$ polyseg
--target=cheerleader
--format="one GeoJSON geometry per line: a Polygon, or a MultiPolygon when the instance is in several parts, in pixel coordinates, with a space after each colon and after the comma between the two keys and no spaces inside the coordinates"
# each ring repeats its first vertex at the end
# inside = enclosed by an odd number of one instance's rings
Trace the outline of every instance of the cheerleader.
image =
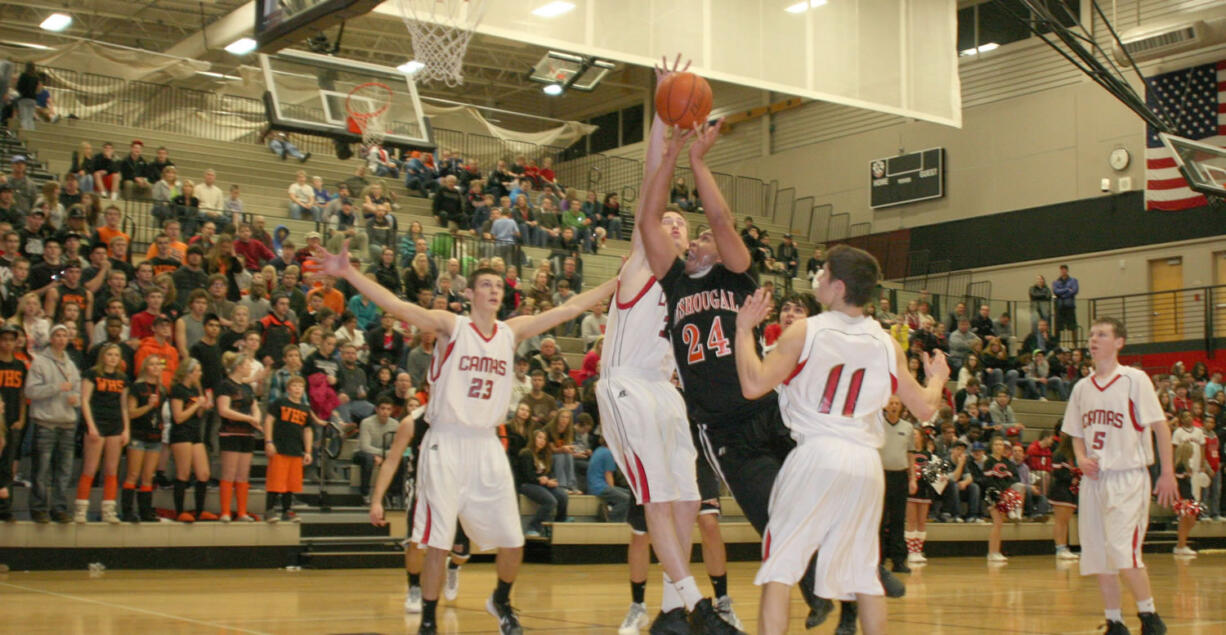
{"type": "Polygon", "coordinates": [[[1176,447],[1174,454],[1174,471],[1180,500],[1173,506],[1178,518],[1177,545],[1173,552],[1176,557],[1196,557],[1197,552],[1186,545],[1191,528],[1195,525],[1202,511],[1201,506],[1193,496],[1193,479],[1196,472],[1193,462],[1197,454],[1194,442],[1184,442],[1176,447]]]}
{"type": "Polygon", "coordinates": [[[912,466],[912,476],[909,480],[906,513],[906,528],[904,536],[908,551],[907,563],[920,564],[927,562],[922,549],[926,538],[926,524],[929,507],[935,495],[931,485],[924,477],[924,468],[934,459],[934,442],[920,427],[914,430],[914,445],[915,449],[912,466]]]}
{"type": "Polygon", "coordinates": [[[83,375],[81,394],[82,413],[87,428],[83,444],[82,472],[78,484],[75,505],[74,522],[85,523],[93,479],[101,461],[104,481],[102,508],[102,521],[113,524],[121,522],[116,507],[118,484],[117,476],[119,460],[130,433],[127,403],[128,381],[122,370],[122,354],[117,344],[107,344],[99,352],[97,363],[83,375]]]}
{"type": "Polygon", "coordinates": [[[229,351],[223,355],[222,365],[227,374],[216,390],[217,409],[221,419],[219,442],[221,453],[221,473],[220,484],[221,522],[231,522],[231,497],[237,498],[237,513],[232,517],[239,521],[251,522],[255,520],[247,511],[249,484],[248,480],[255,444],[255,433],[261,426],[260,413],[251,384],[253,372],[250,356],[229,351]]]}
{"type": "Polygon", "coordinates": [[[1009,460],[1005,440],[998,436],[991,440],[991,455],[985,462],[983,469],[985,480],[986,504],[991,516],[992,522],[987,559],[992,563],[1004,563],[1008,560],[1001,552],[1001,535],[1003,522],[1008,512],[1021,504],[1021,495],[1011,487],[1018,479],[1013,463],[1009,460]]]}
{"type": "Polygon", "coordinates": [[[123,486],[121,501],[123,519],[132,522],[157,522],[157,517],[152,504],[153,476],[161,454],[163,421],[161,411],[167,395],[160,382],[165,360],[159,355],[151,355],[143,359],[137,381],[133,383],[127,397],[127,407],[130,419],[131,440],[127,452],[127,473],[123,486]],[[139,516],[133,509],[134,498],[139,511],[139,516]]]}
{"type": "Polygon", "coordinates": [[[204,509],[208,483],[211,476],[208,456],[203,442],[202,431],[207,412],[213,408],[212,400],[203,388],[201,382],[203,371],[200,362],[194,358],[189,358],[175,371],[170,392],[171,427],[169,433],[169,440],[174,459],[176,472],[174,486],[175,519],[180,522],[190,523],[195,521],[216,520],[217,516],[204,509]],[[193,470],[196,478],[195,491],[195,515],[184,511],[184,499],[193,470]]]}
{"type": "Polygon", "coordinates": [[[1069,523],[1077,507],[1078,492],[1081,473],[1076,465],[1071,436],[1061,434],[1061,440],[1053,454],[1052,481],[1049,493],[1049,500],[1052,506],[1054,515],[1053,534],[1057,560],[1076,560],[1080,557],[1068,548],[1069,523]]]}

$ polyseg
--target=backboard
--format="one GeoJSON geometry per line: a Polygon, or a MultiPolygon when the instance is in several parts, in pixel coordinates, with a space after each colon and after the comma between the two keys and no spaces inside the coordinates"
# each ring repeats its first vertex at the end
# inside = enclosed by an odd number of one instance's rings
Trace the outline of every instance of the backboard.
{"type": "Polygon", "coordinates": [[[1202,194],[1226,198],[1226,148],[1216,146],[1165,133],[1159,133],[1159,137],[1171,153],[1191,189],[1202,194]]]}
{"type": "Polygon", "coordinates": [[[266,86],[265,105],[269,122],[273,129],[331,138],[356,143],[361,142],[361,134],[350,126],[346,101],[358,100],[368,107],[371,93],[364,91],[351,95],[357,88],[373,83],[388,87],[391,97],[385,117],[384,146],[409,150],[433,151],[435,146],[429,122],[424,115],[415,84],[409,75],[395,68],[294,50],[285,50],[275,55],[260,54],[259,59],[266,86]]]}
{"type": "Polygon", "coordinates": [[[368,13],[380,4],[383,0],[255,0],[255,22],[253,31],[260,52],[273,53],[351,18],[368,13]]]}
{"type": "Polygon", "coordinates": [[[614,69],[615,65],[607,61],[588,56],[581,56],[553,50],[547,52],[534,67],[529,76],[532,81],[549,84],[558,84],[564,87],[584,91],[592,91],[608,72],[614,69]]]}

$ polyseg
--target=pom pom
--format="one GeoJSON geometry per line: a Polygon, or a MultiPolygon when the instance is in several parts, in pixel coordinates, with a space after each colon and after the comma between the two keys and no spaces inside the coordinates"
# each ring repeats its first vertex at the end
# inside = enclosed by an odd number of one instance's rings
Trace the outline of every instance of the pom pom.
{"type": "Polygon", "coordinates": [[[1000,492],[999,497],[995,504],[996,509],[1004,513],[1010,512],[1020,508],[1023,502],[1023,496],[1017,491],[1011,488],[1000,492]]]}
{"type": "Polygon", "coordinates": [[[953,471],[953,465],[939,457],[934,457],[921,468],[920,476],[927,482],[931,484],[935,483],[948,473],[953,471]]]}
{"type": "Polygon", "coordinates": [[[1181,518],[1189,518],[1196,519],[1202,516],[1206,511],[1205,506],[1195,500],[1187,499],[1181,499],[1174,504],[1173,509],[1176,515],[1181,518]]]}

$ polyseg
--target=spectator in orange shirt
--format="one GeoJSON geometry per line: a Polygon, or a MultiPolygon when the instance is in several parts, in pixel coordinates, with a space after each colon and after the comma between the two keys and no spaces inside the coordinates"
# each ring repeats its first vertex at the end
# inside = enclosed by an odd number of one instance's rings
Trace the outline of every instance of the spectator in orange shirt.
{"type": "Polygon", "coordinates": [[[321,268],[316,260],[315,255],[322,246],[322,235],[318,232],[308,232],[305,236],[307,245],[299,250],[295,256],[296,263],[301,267],[303,281],[309,285],[316,287],[320,287],[320,282],[317,278],[321,268]]]}
{"type": "Polygon", "coordinates": [[[169,388],[172,378],[180,363],[180,356],[172,340],[173,325],[171,320],[163,315],[158,315],[153,322],[153,336],[142,338],[134,359],[135,367],[140,368],[145,358],[151,355],[159,355],[167,362],[162,373],[161,382],[164,387],[169,388]]]}
{"type": "MultiPolygon", "coordinates": [[[[104,224],[96,230],[93,240],[93,244],[102,244],[111,245],[112,239],[117,236],[122,236],[125,242],[125,246],[131,242],[130,236],[121,230],[122,212],[116,205],[112,205],[105,208],[103,216],[104,220],[104,224]]],[[[112,256],[127,262],[128,260],[128,255],[125,250],[122,257],[112,256]]]]}
{"type": "MultiPolygon", "coordinates": [[[[163,231],[169,239],[168,246],[168,251],[164,256],[177,260],[181,263],[185,261],[187,246],[181,239],[181,223],[177,220],[168,220],[163,225],[163,231]]],[[[151,244],[148,249],[145,255],[146,259],[151,259],[158,255],[157,244],[151,244]]]]}
{"type": "Polygon", "coordinates": [[[307,295],[308,303],[313,295],[319,295],[323,297],[324,306],[332,310],[335,314],[339,315],[345,313],[345,299],[344,294],[334,288],[335,280],[334,276],[321,276],[322,286],[311,290],[307,295]]]}

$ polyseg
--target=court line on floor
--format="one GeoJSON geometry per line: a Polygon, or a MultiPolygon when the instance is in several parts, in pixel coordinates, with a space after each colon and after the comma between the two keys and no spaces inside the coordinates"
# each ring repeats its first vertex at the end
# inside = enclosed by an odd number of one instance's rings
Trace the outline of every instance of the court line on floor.
{"type": "Polygon", "coordinates": [[[99,600],[87,598],[70,594],[62,593],[6,582],[0,582],[0,586],[8,587],[20,590],[107,607],[120,609],[132,612],[214,628],[226,629],[251,635],[272,635],[265,632],[246,629],[221,623],[198,620],[181,616],[99,600]]]}

